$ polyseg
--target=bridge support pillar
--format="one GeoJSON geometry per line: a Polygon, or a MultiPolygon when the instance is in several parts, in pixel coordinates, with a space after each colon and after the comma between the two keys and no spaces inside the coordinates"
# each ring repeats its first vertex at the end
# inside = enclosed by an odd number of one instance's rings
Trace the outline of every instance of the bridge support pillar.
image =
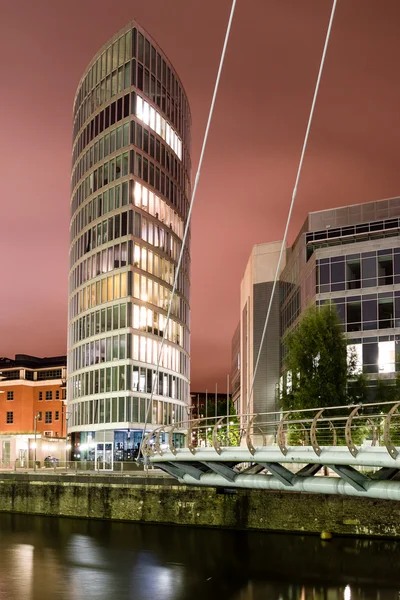
{"type": "Polygon", "coordinates": [[[379,480],[382,481],[391,480],[399,473],[399,469],[396,468],[384,467],[380,469],[371,477],[375,480],[379,480]]]}
{"type": "Polygon", "coordinates": [[[225,464],[222,464],[218,462],[208,462],[202,461],[202,464],[215,473],[222,476],[228,481],[233,482],[238,474],[238,473],[234,472],[233,469],[225,464]]]}
{"type": "Polygon", "coordinates": [[[313,476],[318,472],[319,472],[323,465],[321,464],[315,463],[317,464],[309,464],[304,467],[295,473],[296,477],[306,477],[313,476]]]}
{"type": "Polygon", "coordinates": [[[363,492],[367,490],[367,485],[370,480],[369,478],[361,473],[356,469],[349,465],[325,465],[331,469],[345,481],[351,485],[357,490],[363,492]]]}
{"type": "Polygon", "coordinates": [[[154,466],[163,470],[174,477],[178,479],[182,479],[186,474],[191,476],[195,479],[199,481],[203,471],[189,464],[183,463],[162,462],[158,463],[153,463],[154,466]]]}
{"type": "Polygon", "coordinates": [[[259,462],[259,464],[264,467],[275,477],[282,483],[287,486],[293,486],[293,481],[295,474],[284,467],[278,463],[272,463],[268,462],[264,463],[259,462]]]}

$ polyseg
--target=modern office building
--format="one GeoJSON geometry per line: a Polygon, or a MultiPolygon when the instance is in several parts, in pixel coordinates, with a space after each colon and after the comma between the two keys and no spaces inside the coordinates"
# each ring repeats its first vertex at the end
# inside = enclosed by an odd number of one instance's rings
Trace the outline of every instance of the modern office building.
{"type": "MultiPolygon", "coordinates": [[[[367,375],[372,399],[377,378],[393,380],[396,372],[396,357],[400,352],[400,198],[384,200],[310,213],[292,246],[286,250],[263,353],[271,358],[260,363],[254,395],[254,412],[272,410],[273,389],[275,388],[275,408],[279,406],[279,386],[285,385],[283,335],[294,326],[307,306],[311,304],[319,305],[327,301],[334,303],[342,320],[348,341],[358,356],[358,369],[367,375]]],[[[256,340],[260,338],[266,311],[267,294],[262,300],[262,318],[258,319],[260,311],[254,284],[258,279],[254,276],[251,286],[246,282],[255,269],[249,271],[249,265],[254,264],[254,258],[262,247],[274,248],[274,243],[254,247],[241,288],[241,365],[241,394],[243,399],[247,397],[248,383],[252,375],[257,347],[256,340]]],[[[263,279],[271,288],[277,264],[277,253],[269,252],[259,257],[263,279]]]]}
{"type": "Polygon", "coordinates": [[[185,249],[157,379],[156,370],[189,204],[190,188],[190,110],[185,92],[176,72],[162,50],[137,23],[131,23],[107,42],[90,63],[80,81],[74,101],[71,197],[68,359],[68,395],[73,451],[76,458],[92,460],[106,458],[105,464],[112,465],[113,460],[130,460],[140,442],[145,425],[148,430],[186,418],[189,399],[189,246],[185,249]],[[153,402],[149,407],[152,387],[154,391],[153,402]]]}
{"type": "Polygon", "coordinates": [[[17,354],[14,359],[0,358],[0,463],[7,465],[18,459],[20,466],[27,466],[29,461],[33,461],[34,457],[43,464],[43,460],[48,454],[64,461],[66,454],[66,423],[69,416],[66,409],[66,356],[42,358],[17,354]]]}
{"type": "MultiPolygon", "coordinates": [[[[249,413],[267,412],[275,410],[276,402],[276,383],[279,379],[280,373],[280,359],[279,346],[280,342],[279,293],[274,294],[271,314],[262,350],[252,393],[250,394],[253,381],[255,365],[260,346],[261,338],[269,301],[271,296],[273,281],[281,247],[281,242],[271,242],[254,246],[248,261],[241,284],[240,293],[240,391],[236,390],[236,395],[240,394],[240,412],[249,413]]],[[[232,379],[236,374],[232,372],[232,379]]]]}

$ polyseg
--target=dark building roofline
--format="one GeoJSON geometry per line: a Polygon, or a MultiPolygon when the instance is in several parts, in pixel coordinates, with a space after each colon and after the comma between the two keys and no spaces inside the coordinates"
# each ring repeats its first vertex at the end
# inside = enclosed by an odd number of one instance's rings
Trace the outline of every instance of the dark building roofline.
{"type": "Polygon", "coordinates": [[[66,366],[67,360],[67,356],[45,357],[42,358],[23,354],[16,354],[14,359],[3,357],[0,358],[0,369],[15,368],[30,368],[39,369],[66,366]]]}
{"type": "Polygon", "coordinates": [[[308,212],[307,216],[290,247],[285,250],[287,259],[299,241],[304,234],[310,232],[316,232],[323,229],[342,227],[393,218],[400,217],[400,196],[395,197],[360,203],[332,207],[316,211],[308,212]],[[374,206],[378,209],[372,214],[374,206]],[[314,222],[318,219],[322,219],[320,223],[314,222]],[[382,213],[387,209],[387,215],[382,213]],[[338,217],[340,222],[335,222],[338,217]],[[326,216],[326,222],[323,220],[326,216]]]}

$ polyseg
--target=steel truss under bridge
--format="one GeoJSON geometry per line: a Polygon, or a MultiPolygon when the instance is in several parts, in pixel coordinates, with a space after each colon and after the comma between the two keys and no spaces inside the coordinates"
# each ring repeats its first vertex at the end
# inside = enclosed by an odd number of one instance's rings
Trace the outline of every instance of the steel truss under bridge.
{"type": "Polygon", "coordinates": [[[231,488],[263,489],[347,495],[374,498],[400,500],[400,402],[381,403],[312,409],[297,411],[251,414],[196,419],[157,428],[144,438],[142,449],[146,462],[158,467],[173,476],[181,483],[188,485],[231,488]],[[185,439],[185,447],[178,447],[177,440],[185,439]]]}

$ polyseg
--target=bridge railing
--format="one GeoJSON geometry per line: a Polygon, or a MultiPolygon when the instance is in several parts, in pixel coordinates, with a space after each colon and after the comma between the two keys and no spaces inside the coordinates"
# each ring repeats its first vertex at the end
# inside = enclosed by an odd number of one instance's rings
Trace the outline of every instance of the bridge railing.
{"type": "Polygon", "coordinates": [[[277,446],[282,454],[286,455],[290,446],[311,446],[316,454],[320,455],[324,446],[346,446],[353,456],[357,456],[361,445],[384,446],[392,457],[396,458],[399,452],[396,446],[400,446],[400,401],[391,402],[369,403],[345,406],[323,407],[286,411],[262,413],[244,413],[237,415],[204,418],[200,417],[176,423],[171,426],[162,426],[154,430],[144,438],[142,449],[144,456],[162,456],[166,451],[176,455],[179,450],[176,434],[184,434],[185,446],[194,455],[200,448],[211,447],[220,455],[225,447],[246,446],[253,456],[258,447],[277,446]]]}

